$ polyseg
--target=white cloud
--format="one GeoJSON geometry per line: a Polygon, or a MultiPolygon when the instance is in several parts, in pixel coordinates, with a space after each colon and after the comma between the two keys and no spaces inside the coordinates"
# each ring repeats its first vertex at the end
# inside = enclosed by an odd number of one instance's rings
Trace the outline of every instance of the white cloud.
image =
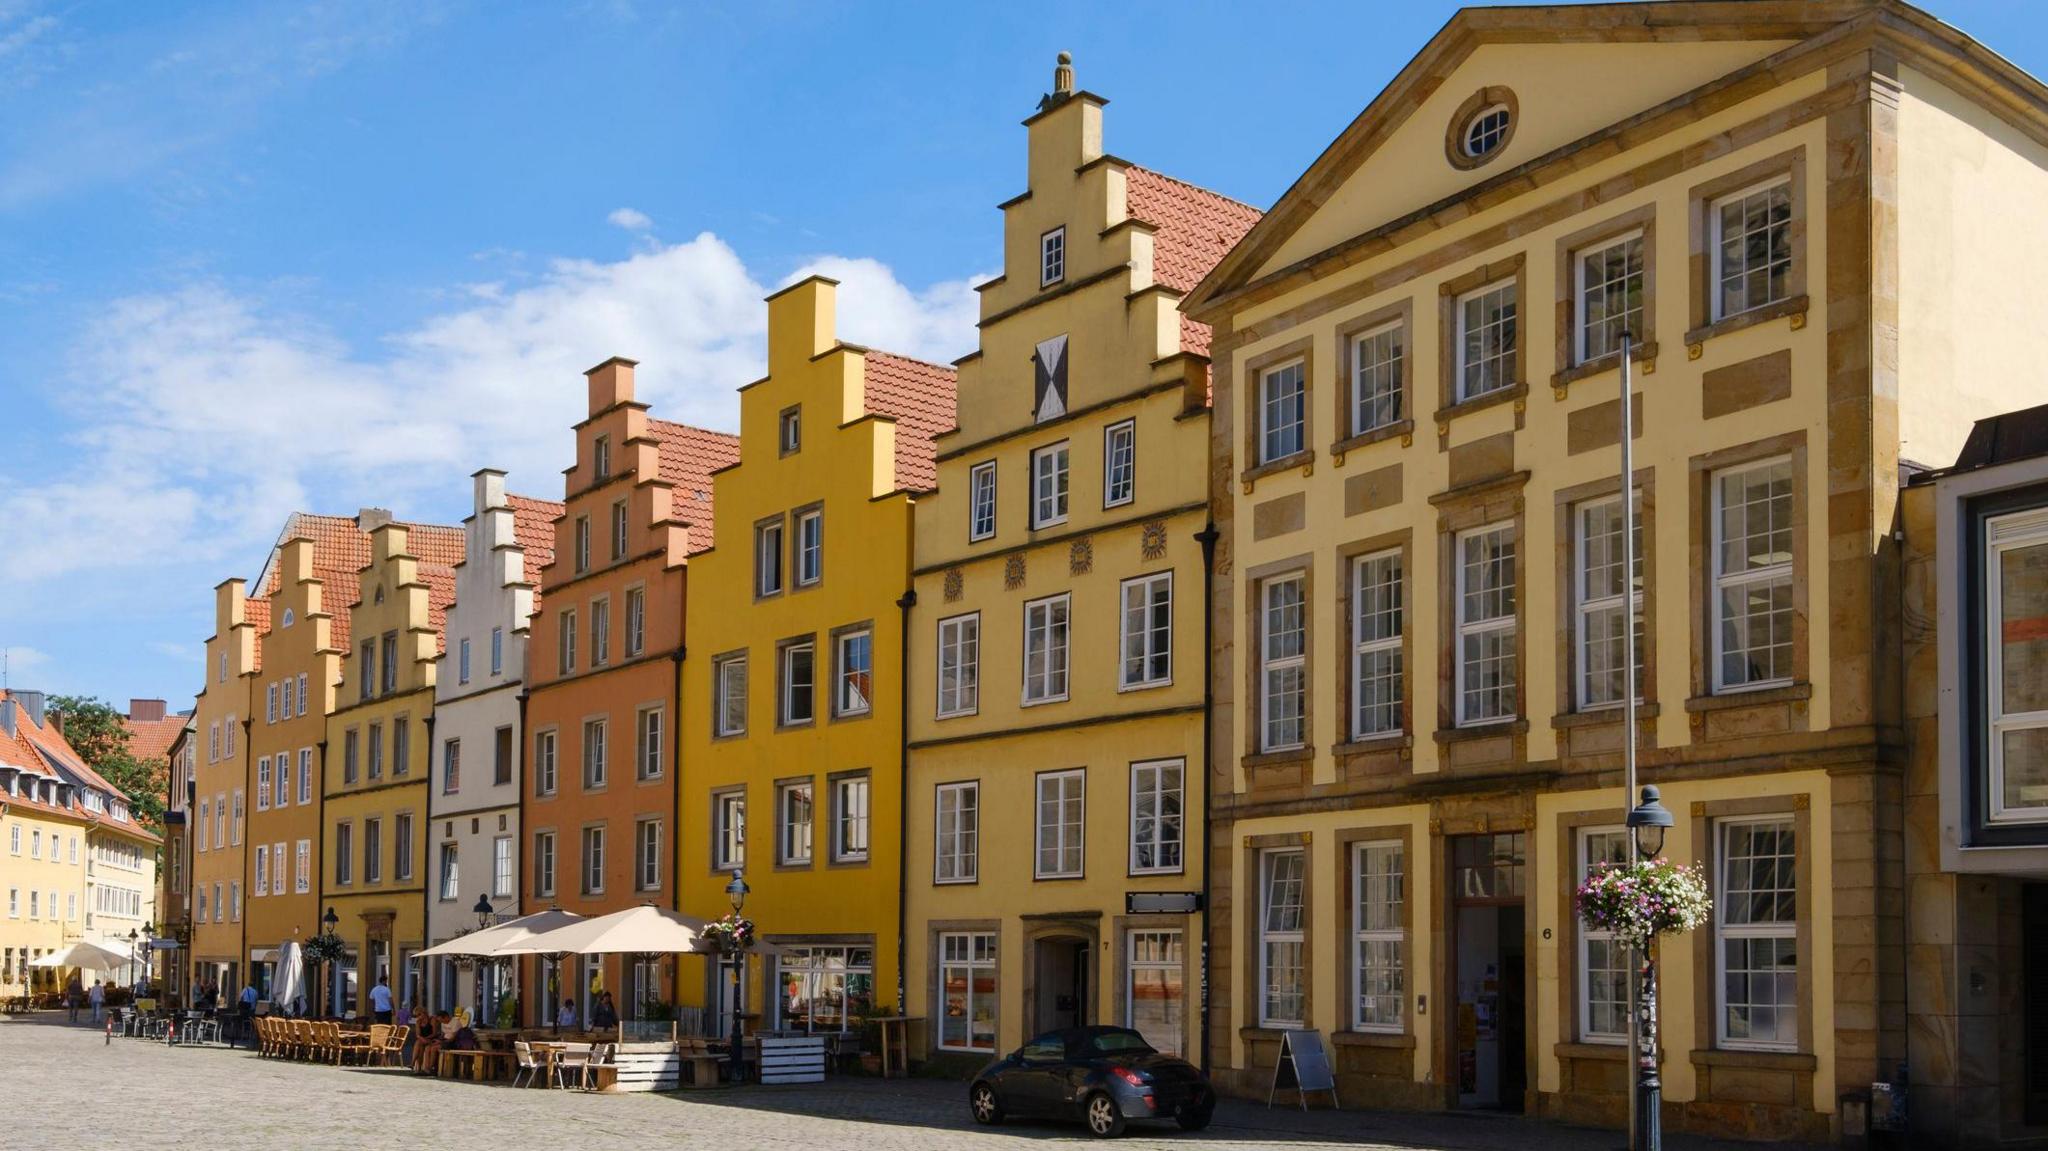
{"type": "Polygon", "coordinates": [[[22,645],[0,646],[0,654],[4,654],[4,664],[5,670],[10,678],[48,665],[49,661],[47,654],[35,648],[22,645]]]}
{"type": "MultiPolygon", "coordinates": [[[[766,287],[717,236],[707,233],[683,243],[649,246],[615,262],[557,259],[529,280],[444,293],[449,309],[365,348],[350,347],[319,322],[211,281],[112,302],[76,339],[67,404],[75,433],[67,467],[52,475],[0,473],[0,520],[37,548],[0,550],[0,582],[21,589],[13,608],[104,606],[145,615],[171,603],[190,608],[217,579],[252,574],[289,511],[346,513],[371,504],[452,522],[467,511],[467,474],[483,466],[507,468],[514,491],[556,496],[570,449],[567,428],[586,413],[582,371],[616,353],[637,359],[638,393],[660,417],[730,430],[736,422],[736,388],[762,372],[766,287]]],[[[849,341],[943,362],[973,348],[976,303],[967,278],[913,290],[878,261],[823,255],[795,275],[820,272],[840,279],[840,332],[849,341]]]]}
{"type": "Polygon", "coordinates": [[[607,214],[607,221],[616,227],[633,232],[644,232],[653,228],[653,220],[646,214],[630,207],[620,207],[607,214]]]}

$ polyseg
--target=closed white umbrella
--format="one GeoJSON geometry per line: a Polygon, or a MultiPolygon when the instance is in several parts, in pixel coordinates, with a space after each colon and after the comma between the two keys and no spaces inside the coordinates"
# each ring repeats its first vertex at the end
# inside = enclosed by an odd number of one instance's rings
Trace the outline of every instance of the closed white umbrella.
{"type": "Polygon", "coordinates": [[[460,936],[416,953],[419,958],[455,956],[492,957],[517,954],[535,954],[540,952],[503,950],[539,935],[583,921],[583,917],[571,912],[552,908],[460,936]]]}
{"type": "Polygon", "coordinates": [[[276,967],[270,1001],[278,1011],[295,1010],[294,1005],[304,998],[306,971],[302,947],[295,941],[287,941],[279,947],[275,961],[276,967]]]}
{"type": "Polygon", "coordinates": [[[79,941],[30,962],[30,966],[50,968],[77,968],[96,972],[113,973],[135,962],[131,955],[97,944],[79,941]]]}

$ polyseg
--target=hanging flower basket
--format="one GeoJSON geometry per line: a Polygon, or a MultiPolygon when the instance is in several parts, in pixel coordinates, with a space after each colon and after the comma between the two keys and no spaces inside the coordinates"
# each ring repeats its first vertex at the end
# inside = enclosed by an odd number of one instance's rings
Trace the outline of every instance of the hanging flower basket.
{"type": "Polygon", "coordinates": [[[1703,868],[1696,865],[1680,865],[1661,858],[1628,864],[1598,863],[1577,891],[1579,917],[1590,928],[1609,932],[1621,940],[1642,948],[1655,936],[1690,931],[1704,924],[1711,912],[1711,902],[1703,868]]]}
{"type": "Polygon", "coordinates": [[[702,932],[703,937],[718,951],[724,953],[736,953],[750,949],[755,940],[755,924],[734,912],[707,924],[702,932]]]}
{"type": "Polygon", "coordinates": [[[325,932],[308,938],[302,945],[302,952],[308,960],[315,962],[339,962],[346,957],[346,944],[339,935],[331,932],[325,932]]]}

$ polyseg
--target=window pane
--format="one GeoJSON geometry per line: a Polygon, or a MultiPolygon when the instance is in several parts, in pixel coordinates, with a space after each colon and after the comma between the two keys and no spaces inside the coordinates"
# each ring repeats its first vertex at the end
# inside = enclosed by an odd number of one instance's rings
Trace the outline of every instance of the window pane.
{"type": "Polygon", "coordinates": [[[1305,450],[1305,429],[1306,411],[1304,362],[1297,361],[1271,370],[1262,375],[1262,461],[1274,461],[1305,450]]]}
{"type": "Polygon", "coordinates": [[[2048,543],[2002,548],[1998,553],[1997,565],[1999,621],[1996,641],[1999,653],[2001,691],[1998,708],[2002,715],[2048,710],[2048,543]]]}
{"type": "Polygon", "coordinates": [[[1791,263],[1790,182],[1779,183],[1719,202],[1716,212],[1719,241],[1717,252],[1719,283],[1717,302],[1719,316],[1729,316],[1787,298],[1791,263]]]}
{"type": "Polygon", "coordinates": [[[1643,318],[1643,238],[1639,235],[1579,255],[1578,261],[1581,351],[1581,361],[1590,361],[1619,351],[1619,337],[1625,330],[1641,340],[1643,318]]]}
{"type": "Polygon", "coordinates": [[[1359,434],[1396,422],[1400,417],[1404,380],[1403,330],[1396,326],[1358,337],[1353,344],[1353,435],[1359,434]]]}
{"type": "Polygon", "coordinates": [[[1517,286],[1511,281],[1466,297],[1459,304],[1460,353],[1458,399],[1469,399],[1516,384],[1517,312],[1517,286]]]}

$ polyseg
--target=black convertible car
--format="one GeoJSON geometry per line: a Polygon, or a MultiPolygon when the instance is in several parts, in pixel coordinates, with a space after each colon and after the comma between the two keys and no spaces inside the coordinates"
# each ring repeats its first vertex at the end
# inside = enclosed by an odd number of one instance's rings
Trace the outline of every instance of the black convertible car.
{"type": "Polygon", "coordinates": [[[1173,1119],[1185,1130],[1201,1130],[1209,1124],[1217,1100],[1213,1089],[1201,1072],[1183,1059],[1158,1052],[1137,1031],[1121,1027],[1095,1026],[1056,1031],[1036,1037],[1014,1053],[983,1068],[970,1087],[969,1104],[976,1122],[992,1125],[1012,1116],[1080,1120],[1097,1137],[1119,1136],[1129,1119],[1173,1119]]]}

